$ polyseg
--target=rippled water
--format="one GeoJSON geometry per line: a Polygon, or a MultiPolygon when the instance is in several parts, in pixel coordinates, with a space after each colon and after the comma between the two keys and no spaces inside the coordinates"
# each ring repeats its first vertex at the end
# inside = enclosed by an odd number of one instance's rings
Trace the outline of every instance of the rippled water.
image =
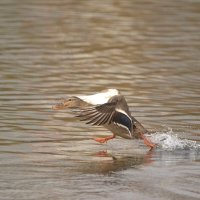
{"type": "Polygon", "coordinates": [[[1,0],[0,5],[0,134],[0,199],[5,200],[18,199],[22,200],[33,199],[155,199],[163,200],[174,199],[178,200],[195,199],[200,199],[200,158],[199,154],[200,124],[200,2],[196,0],[159,1],[155,0],[147,1],[143,0],[139,1],[126,0],[122,1],[110,0],[105,1],[41,0],[30,1],[22,0],[1,0]],[[102,128],[88,126],[74,118],[70,111],[53,111],[51,107],[57,99],[71,95],[82,95],[91,94],[106,88],[118,88],[126,97],[134,116],[148,129],[152,132],[151,138],[160,145],[155,151],[149,152],[141,141],[131,141],[119,138],[102,145],[96,143],[91,139],[96,136],[110,134],[102,128]]]}

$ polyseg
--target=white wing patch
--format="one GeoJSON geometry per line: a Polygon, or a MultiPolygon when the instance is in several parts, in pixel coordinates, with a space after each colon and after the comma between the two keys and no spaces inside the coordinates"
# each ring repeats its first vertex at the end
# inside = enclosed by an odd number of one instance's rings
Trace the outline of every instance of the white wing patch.
{"type": "Polygon", "coordinates": [[[88,103],[93,105],[97,105],[107,103],[110,98],[115,95],[118,95],[119,93],[119,91],[115,89],[108,89],[107,91],[101,92],[93,95],[81,96],[76,96],[79,98],[88,103]]]}

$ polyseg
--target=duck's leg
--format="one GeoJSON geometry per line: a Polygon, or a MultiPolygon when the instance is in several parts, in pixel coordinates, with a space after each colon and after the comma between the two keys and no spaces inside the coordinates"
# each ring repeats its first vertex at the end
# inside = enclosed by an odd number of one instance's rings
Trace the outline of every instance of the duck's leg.
{"type": "Polygon", "coordinates": [[[156,144],[155,144],[148,139],[147,138],[144,134],[141,133],[141,137],[143,140],[145,145],[146,145],[151,148],[149,149],[152,150],[155,146],[156,148],[156,144]]]}
{"type": "Polygon", "coordinates": [[[104,143],[111,139],[115,138],[115,134],[111,135],[113,136],[108,136],[104,138],[94,138],[95,141],[100,143],[104,143]]]}

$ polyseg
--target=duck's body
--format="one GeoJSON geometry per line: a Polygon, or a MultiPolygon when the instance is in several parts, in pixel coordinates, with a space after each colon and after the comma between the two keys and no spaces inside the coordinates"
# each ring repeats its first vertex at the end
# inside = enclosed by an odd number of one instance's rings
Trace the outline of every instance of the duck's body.
{"type": "Polygon", "coordinates": [[[147,139],[144,135],[148,131],[133,117],[132,117],[125,99],[119,92],[118,90],[114,89],[109,89],[93,95],[83,96],[78,96],[66,99],[62,102],[53,106],[53,109],[62,109],[66,107],[69,108],[79,108],[79,113],[78,118],[79,116],[82,121],[86,121],[87,124],[98,125],[98,126],[102,125],[113,133],[113,135],[105,138],[96,138],[95,140],[99,142],[103,143],[115,137],[115,136],[119,136],[128,139],[139,138],[144,139],[144,143],[151,148],[152,148],[156,145],[147,139]]]}

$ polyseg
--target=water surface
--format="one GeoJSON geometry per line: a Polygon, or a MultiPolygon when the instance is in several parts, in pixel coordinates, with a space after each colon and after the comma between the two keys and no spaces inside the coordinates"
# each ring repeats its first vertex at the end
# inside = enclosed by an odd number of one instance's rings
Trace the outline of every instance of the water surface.
{"type": "Polygon", "coordinates": [[[200,66],[200,1],[192,0],[158,1],[154,0],[148,1],[143,0],[137,1],[127,0],[121,1],[111,0],[103,1],[37,0],[33,1],[1,0],[0,5],[0,180],[0,199],[5,200],[18,199],[22,200],[35,199],[142,199],[150,200],[155,199],[163,200],[174,199],[179,200],[200,199],[199,187],[200,183],[199,145],[200,137],[200,66]],[[141,141],[131,141],[119,138],[102,145],[96,143],[91,139],[97,136],[110,135],[108,131],[100,127],[90,127],[79,121],[68,111],[52,111],[51,106],[60,98],[72,95],[82,95],[91,94],[107,88],[118,88],[125,96],[133,114],[152,134],[151,139],[159,143],[159,147],[150,153],[141,141]]]}

